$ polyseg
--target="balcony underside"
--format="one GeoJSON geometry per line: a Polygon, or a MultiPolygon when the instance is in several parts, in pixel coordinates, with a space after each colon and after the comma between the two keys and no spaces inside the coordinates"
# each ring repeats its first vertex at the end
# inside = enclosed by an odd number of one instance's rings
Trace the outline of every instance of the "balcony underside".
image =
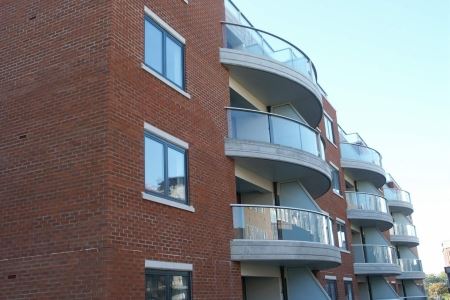
{"type": "Polygon", "coordinates": [[[359,181],[367,181],[372,183],[378,188],[382,187],[386,182],[386,176],[385,172],[383,168],[374,164],[358,161],[349,160],[341,159],[341,166],[346,169],[348,173],[354,180],[359,181]]]}
{"type": "Polygon", "coordinates": [[[228,67],[232,77],[249,91],[253,95],[264,102],[268,106],[274,106],[290,102],[301,114],[308,124],[313,128],[317,126],[321,119],[323,110],[322,105],[322,97],[318,86],[302,74],[281,63],[266,57],[259,56],[242,51],[222,48],[220,51],[220,57],[221,63],[228,67]]]}
{"type": "Polygon", "coordinates": [[[422,271],[410,271],[406,272],[402,272],[402,274],[397,277],[397,279],[402,280],[420,280],[425,278],[425,273],[422,271]]]}
{"type": "Polygon", "coordinates": [[[419,241],[418,237],[414,236],[398,235],[391,235],[391,243],[400,246],[415,247],[419,245],[419,241]]]}
{"type": "Polygon", "coordinates": [[[231,240],[231,259],[234,261],[241,261],[268,264],[284,266],[307,266],[313,269],[320,270],[336,267],[341,264],[341,255],[340,251],[337,247],[325,244],[311,242],[297,241],[271,240],[231,240]]]}
{"type": "Polygon", "coordinates": [[[329,190],[331,183],[331,172],[326,162],[320,158],[304,151],[284,146],[260,142],[248,141],[232,139],[226,139],[225,144],[225,154],[230,157],[233,157],[237,163],[243,167],[256,173],[274,182],[281,182],[296,179],[300,180],[311,196],[315,198],[320,196],[329,190]]]}
{"type": "Polygon", "coordinates": [[[399,275],[402,273],[399,265],[397,264],[383,263],[354,263],[354,271],[356,275],[377,276],[394,276],[399,275]]]}
{"type": "Polygon", "coordinates": [[[401,213],[407,216],[412,214],[413,212],[413,207],[411,203],[403,201],[395,201],[389,200],[388,202],[389,210],[394,213],[399,212],[397,213],[401,213]]]}
{"type": "Polygon", "coordinates": [[[353,209],[347,209],[347,218],[355,225],[359,227],[376,227],[383,231],[387,230],[393,227],[393,219],[390,214],[376,211],[365,210],[353,209]]]}

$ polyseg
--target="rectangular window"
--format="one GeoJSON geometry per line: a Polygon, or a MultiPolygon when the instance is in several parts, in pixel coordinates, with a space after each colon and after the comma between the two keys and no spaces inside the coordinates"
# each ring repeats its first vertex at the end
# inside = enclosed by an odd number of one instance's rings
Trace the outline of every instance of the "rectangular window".
{"type": "Polygon", "coordinates": [[[331,299],[332,300],[336,300],[338,299],[337,284],[336,280],[330,279],[326,279],[326,285],[325,290],[326,288],[327,293],[331,299]]]}
{"type": "Polygon", "coordinates": [[[187,190],[186,186],[187,178],[187,173],[186,169],[187,163],[186,150],[172,144],[162,139],[146,133],[145,138],[145,190],[150,193],[179,202],[187,204],[187,190]]]}
{"type": "Polygon", "coordinates": [[[184,90],[184,44],[178,40],[160,26],[151,18],[147,16],[145,19],[145,36],[144,59],[144,64],[179,87],[184,90]]]}
{"type": "Polygon", "coordinates": [[[345,224],[340,222],[336,222],[337,226],[338,245],[339,248],[341,249],[348,250],[348,248],[346,236],[346,226],[345,224]]]}
{"type": "Polygon", "coordinates": [[[325,116],[324,117],[325,133],[327,138],[330,142],[335,143],[333,127],[333,123],[331,119],[329,117],[325,116]]]}
{"type": "Polygon", "coordinates": [[[332,175],[332,188],[335,193],[340,194],[340,177],[339,170],[332,166],[330,166],[332,175]]]}
{"type": "Polygon", "coordinates": [[[353,292],[353,288],[352,281],[344,280],[345,292],[345,299],[348,300],[352,300],[354,299],[353,292]]]}
{"type": "Polygon", "coordinates": [[[191,272],[185,272],[161,270],[146,269],[145,282],[146,280],[146,300],[171,300],[176,299],[191,300],[191,272]]]}

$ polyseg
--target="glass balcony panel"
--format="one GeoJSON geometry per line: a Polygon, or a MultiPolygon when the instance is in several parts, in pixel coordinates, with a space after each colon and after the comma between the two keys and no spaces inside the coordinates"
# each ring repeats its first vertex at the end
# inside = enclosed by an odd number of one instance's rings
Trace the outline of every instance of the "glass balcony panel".
{"type": "Polygon", "coordinates": [[[263,142],[270,143],[270,133],[269,128],[268,115],[256,113],[250,113],[246,111],[231,110],[229,111],[230,123],[230,129],[229,131],[230,137],[241,140],[247,140],[263,142]]]}
{"type": "MultiPolygon", "coordinates": [[[[274,60],[287,66],[306,77],[314,83],[316,83],[316,77],[314,69],[310,60],[306,55],[295,46],[276,36],[254,28],[245,20],[242,25],[238,24],[223,24],[224,28],[224,33],[225,47],[229,49],[233,49],[268,58],[274,60]]],[[[232,22],[242,20],[240,13],[232,9],[227,20],[232,22]]]]}
{"type": "Polygon", "coordinates": [[[421,261],[422,260],[416,259],[412,259],[400,258],[399,261],[401,268],[402,272],[423,272],[421,261]]]}
{"type": "Polygon", "coordinates": [[[381,167],[381,158],[380,154],[376,151],[372,149],[362,145],[354,144],[341,143],[341,155],[343,159],[365,162],[366,163],[374,164],[381,167]]]}
{"type": "Polygon", "coordinates": [[[385,188],[384,191],[384,195],[387,200],[392,201],[401,201],[411,203],[411,201],[409,193],[405,191],[399,189],[389,188],[385,188]]]}
{"type": "Polygon", "coordinates": [[[392,235],[411,236],[416,237],[416,230],[414,225],[408,224],[398,224],[397,222],[391,230],[391,235],[392,235]]]}
{"type": "Polygon", "coordinates": [[[302,149],[306,151],[315,155],[319,155],[318,141],[319,139],[317,134],[309,128],[305,126],[301,126],[300,129],[301,136],[302,140],[302,149]]]}
{"type": "Polygon", "coordinates": [[[377,195],[365,193],[353,192],[346,192],[346,197],[349,210],[350,209],[368,210],[381,212],[388,213],[388,209],[387,207],[386,200],[382,197],[377,195]]]}
{"type": "Polygon", "coordinates": [[[398,264],[397,254],[395,248],[391,246],[379,245],[353,245],[354,259],[355,263],[381,263],[398,264]]]}
{"type": "Polygon", "coordinates": [[[333,244],[330,219],[328,216],[318,213],[299,209],[268,206],[237,205],[233,207],[233,223],[236,239],[265,240],[288,240],[313,242],[332,245],[333,244]]]}
{"type": "Polygon", "coordinates": [[[302,149],[301,129],[299,124],[287,119],[279,117],[271,116],[272,125],[272,129],[273,143],[278,144],[299,149],[302,149]]]}
{"type": "Polygon", "coordinates": [[[271,114],[256,111],[228,108],[229,128],[229,136],[234,139],[255,141],[276,144],[302,150],[319,157],[325,160],[324,151],[324,147],[318,133],[306,125],[294,120],[271,114]]]}

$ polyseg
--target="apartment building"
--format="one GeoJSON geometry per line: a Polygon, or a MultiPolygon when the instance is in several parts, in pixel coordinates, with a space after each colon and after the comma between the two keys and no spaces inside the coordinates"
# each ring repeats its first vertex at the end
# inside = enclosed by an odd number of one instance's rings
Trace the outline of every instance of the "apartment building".
{"type": "Polygon", "coordinates": [[[17,0],[0,4],[0,20],[3,36],[0,52],[0,129],[0,299],[226,299],[269,300],[304,299],[425,299],[420,280],[424,277],[416,248],[418,242],[410,216],[413,210],[410,198],[383,170],[380,153],[368,147],[358,134],[347,134],[339,126],[337,114],[317,80],[317,70],[308,55],[285,39],[256,28],[231,1],[179,0],[40,2],[17,0]]]}

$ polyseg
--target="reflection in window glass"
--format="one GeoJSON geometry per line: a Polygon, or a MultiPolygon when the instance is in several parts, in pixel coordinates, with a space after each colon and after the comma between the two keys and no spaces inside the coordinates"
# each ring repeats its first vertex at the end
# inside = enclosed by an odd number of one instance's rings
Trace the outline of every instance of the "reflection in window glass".
{"type": "Polygon", "coordinates": [[[147,276],[146,279],[146,299],[151,300],[166,300],[166,292],[167,288],[166,284],[166,280],[165,276],[158,275],[155,275],[151,276],[147,276]]]}
{"type": "Polygon", "coordinates": [[[174,42],[172,38],[166,36],[166,74],[167,78],[179,86],[183,86],[183,58],[182,47],[178,43],[174,42]]]}
{"type": "Polygon", "coordinates": [[[158,270],[154,270],[146,269],[146,300],[191,300],[191,295],[190,272],[172,271],[158,270]]]}
{"type": "Polygon", "coordinates": [[[332,172],[332,188],[334,192],[340,194],[340,180],[339,171],[333,167],[330,167],[332,172]]]}
{"type": "Polygon", "coordinates": [[[171,291],[171,299],[174,300],[182,300],[189,299],[189,295],[188,278],[187,276],[173,276],[172,278],[171,291]]]}
{"type": "Polygon", "coordinates": [[[164,161],[164,149],[162,144],[150,138],[146,137],[145,140],[145,189],[151,191],[159,193],[164,193],[165,188],[164,161]]]}
{"type": "Polygon", "coordinates": [[[337,288],[337,284],[336,280],[331,280],[327,279],[326,282],[326,290],[328,294],[331,299],[332,300],[337,300],[338,298],[337,288]]]}
{"type": "Polygon", "coordinates": [[[152,22],[147,21],[145,23],[145,52],[144,57],[145,63],[151,67],[159,73],[163,73],[163,32],[151,23],[152,22]]]}
{"type": "Polygon", "coordinates": [[[153,20],[148,17],[145,20],[144,60],[144,63],[152,69],[179,87],[184,89],[184,44],[175,39],[172,35],[160,26],[153,20]]]}
{"type": "Polygon", "coordinates": [[[184,154],[174,149],[168,148],[168,172],[169,194],[171,197],[184,200],[186,195],[185,184],[185,158],[184,154]]]}
{"type": "Polygon", "coordinates": [[[145,190],[151,193],[156,193],[160,196],[163,196],[171,200],[187,203],[187,191],[186,184],[187,180],[186,161],[186,151],[161,139],[146,134],[145,139],[145,190]]]}
{"type": "Polygon", "coordinates": [[[346,300],[354,300],[353,293],[352,281],[344,281],[345,289],[345,294],[346,300]]]}
{"type": "Polygon", "coordinates": [[[342,222],[337,222],[337,231],[339,248],[346,250],[348,249],[347,245],[346,232],[346,228],[345,224],[341,223],[342,222]]]}
{"type": "Polygon", "coordinates": [[[333,122],[326,116],[324,116],[325,133],[327,138],[330,142],[335,143],[334,137],[333,126],[333,122]]]}

